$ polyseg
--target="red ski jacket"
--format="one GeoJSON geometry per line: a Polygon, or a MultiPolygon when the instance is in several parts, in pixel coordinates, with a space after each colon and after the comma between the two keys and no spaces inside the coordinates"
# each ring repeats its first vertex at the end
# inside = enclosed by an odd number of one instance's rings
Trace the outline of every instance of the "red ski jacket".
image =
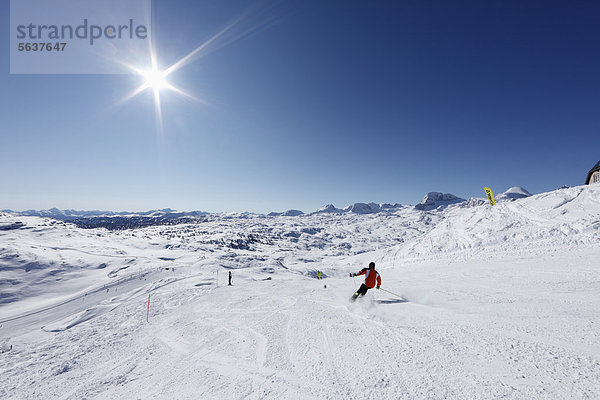
{"type": "Polygon", "coordinates": [[[365,281],[365,285],[370,288],[376,287],[375,286],[375,282],[379,287],[381,284],[381,278],[379,274],[375,269],[363,268],[360,272],[356,274],[357,276],[366,274],[365,281]]]}

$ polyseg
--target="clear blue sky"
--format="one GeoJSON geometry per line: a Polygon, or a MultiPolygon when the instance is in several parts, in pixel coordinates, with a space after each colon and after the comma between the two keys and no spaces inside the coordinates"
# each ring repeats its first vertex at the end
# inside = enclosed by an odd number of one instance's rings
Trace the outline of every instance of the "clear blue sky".
{"type": "Polygon", "coordinates": [[[315,1],[311,0],[281,1],[270,7],[261,2],[251,9],[248,1],[204,1],[156,0],[154,9],[159,60],[165,67],[175,62],[244,12],[248,16],[236,29],[241,32],[268,19],[271,23],[232,43],[221,43],[205,56],[171,74],[170,81],[210,104],[192,101],[173,94],[163,94],[164,136],[158,139],[150,91],[118,106],[113,105],[142,82],[138,77],[123,75],[9,75],[9,2],[1,2],[5,40],[0,42],[2,62],[0,105],[0,209],[57,208],[139,210],[168,207],[179,209],[264,212],[294,208],[311,211],[326,203],[381,202],[417,203],[427,191],[450,192],[463,197],[484,197],[482,186],[490,186],[498,193],[517,184],[536,194],[565,185],[582,185],[587,172],[600,158],[600,1],[315,1]]]}

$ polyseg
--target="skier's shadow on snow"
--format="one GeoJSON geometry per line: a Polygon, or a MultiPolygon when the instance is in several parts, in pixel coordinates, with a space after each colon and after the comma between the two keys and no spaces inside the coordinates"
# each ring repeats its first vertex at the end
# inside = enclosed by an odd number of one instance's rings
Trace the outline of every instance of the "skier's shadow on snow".
{"type": "Polygon", "coordinates": [[[376,302],[380,304],[393,304],[408,303],[409,301],[410,300],[402,299],[389,299],[387,300],[377,300],[376,302]]]}

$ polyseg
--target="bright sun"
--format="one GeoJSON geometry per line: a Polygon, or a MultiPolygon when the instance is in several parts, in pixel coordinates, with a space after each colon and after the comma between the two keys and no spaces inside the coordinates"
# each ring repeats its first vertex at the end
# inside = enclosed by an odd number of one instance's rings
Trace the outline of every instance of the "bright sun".
{"type": "Polygon", "coordinates": [[[155,113],[158,125],[157,125],[159,134],[162,134],[162,117],[161,96],[161,92],[166,91],[171,91],[191,99],[197,100],[196,98],[188,94],[182,90],[174,86],[167,81],[167,76],[176,69],[172,67],[162,71],[157,68],[154,54],[152,54],[152,69],[144,70],[129,66],[129,67],[143,79],[143,84],[128,95],[123,101],[130,99],[147,90],[151,90],[153,95],[155,108],[155,113]]]}
{"type": "Polygon", "coordinates": [[[174,92],[188,99],[196,101],[202,101],[168,82],[167,77],[190,62],[202,56],[208,46],[216,42],[220,39],[234,41],[246,35],[265,24],[259,24],[244,33],[238,38],[233,39],[231,37],[233,30],[245,17],[240,17],[228,25],[201,44],[185,56],[167,68],[160,71],[154,43],[150,43],[149,54],[149,59],[151,68],[144,70],[132,65],[124,64],[129,68],[143,80],[142,84],[126,96],[121,102],[127,101],[148,90],[152,91],[154,102],[157,125],[159,135],[163,134],[163,124],[162,115],[161,98],[165,92],[174,92]]]}
{"type": "Polygon", "coordinates": [[[211,39],[198,47],[190,53],[169,67],[163,70],[159,69],[157,59],[156,53],[152,45],[149,56],[151,63],[151,69],[142,69],[131,65],[125,64],[125,66],[129,68],[143,80],[142,84],[126,96],[121,102],[126,101],[138,95],[147,90],[151,90],[154,101],[155,114],[157,121],[157,131],[160,136],[163,132],[163,122],[161,100],[163,92],[174,92],[184,97],[196,101],[200,100],[168,82],[167,77],[190,61],[192,57],[203,49],[210,43],[230,28],[230,27],[216,35],[211,39]]]}
{"type": "Polygon", "coordinates": [[[144,71],[140,73],[145,80],[145,86],[153,90],[158,90],[168,88],[172,86],[167,82],[166,78],[166,74],[162,71],[154,69],[155,70],[144,71]]]}

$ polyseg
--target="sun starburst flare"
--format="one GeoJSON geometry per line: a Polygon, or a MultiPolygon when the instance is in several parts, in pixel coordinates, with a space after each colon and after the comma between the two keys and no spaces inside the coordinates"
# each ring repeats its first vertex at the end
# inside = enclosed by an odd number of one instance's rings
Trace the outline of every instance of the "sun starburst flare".
{"type": "Polygon", "coordinates": [[[149,48],[149,53],[151,64],[150,69],[142,69],[128,64],[124,65],[137,75],[143,79],[143,83],[122,99],[119,103],[125,102],[148,90],[152,90],[153,96],[158,135],[162,137],[163,133],[163,119],[161,101],[161,92],[174,92],[186,98],[206,104],[206,102],[193,96],[181,89],[173,85],[168,81],[168,77],[173,73],[189,63],[202,57],[209,53],[209,46],[214,50],[219,47],[224,47],[263,28],[275,19],[269,18],[246,29],[235,29],[240,23],[249,18],[250,11],[232,22],[180,59],[165,69],[160,69],[158,65],[154,41],[150,39],[149,48]],[[216,44],[220,41],[220,45],[216,44]]]}
{"type": "Polygon", "coordinates": [[[126,96],[121,102],[127,101],[148,89],[152,91],[154,101],[155,115],[157,122],[157,129],[160,136],[162,136],[163,130],[163,122],[161,100],[161,91],[171,91],[190,99],[198,101],[198,99],[179,88],[171,84],[167,79],[170,74],[177,69],[169,69],[162,70],[158,68],[156,53],[153,48],[150,51],[150,55],[152,66],[150,69],[142,69],[127,65],[133,72],[143,79],[143,83],[126,96]]]}

